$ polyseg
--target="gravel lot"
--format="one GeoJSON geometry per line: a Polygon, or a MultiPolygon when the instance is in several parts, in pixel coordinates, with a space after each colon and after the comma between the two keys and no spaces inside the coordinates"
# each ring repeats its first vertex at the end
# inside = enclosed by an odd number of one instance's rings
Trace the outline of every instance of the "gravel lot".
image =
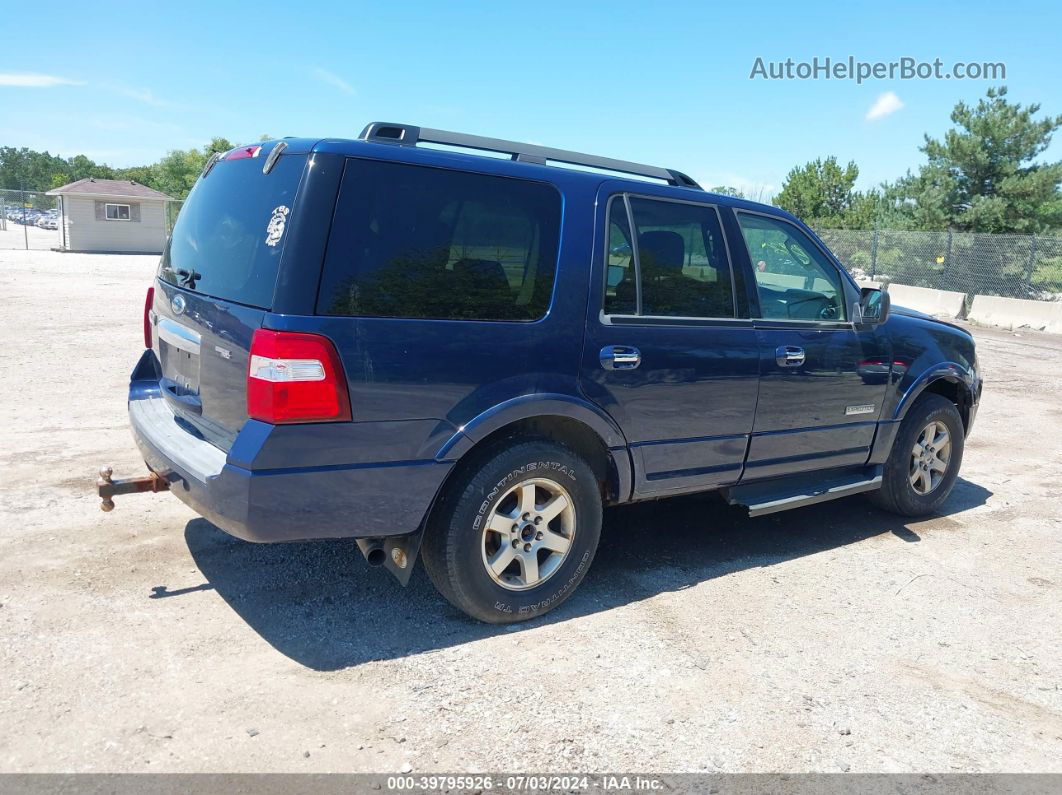
{"type": "Polygon", "coordinates": [[[853,498],[751,521],[707,495],[609,510],[602,548],[584,585],[568,603],[542,619],[510,629],[477,625],[438,599],[421,570],[404,591],[382,570],[369,569],[350,541],[261,547],[229,538],[168,495],[121,497],[114,513],[102,514],[93,490],[96,468],[110,462],[119,476],[143,471],[125,422],[125,383],[140,350],[142,301],[156,258],[0,251],[5,362],[0,409],[4,441],[0,490],[0,771],[396,771],[408,764],[414,771],[1062,771],[1062,402],[1059,398],[1062,337],[977,329],[987,387],[960,481],[942,516],[906,523],[853,498]]]}
{"type": "MultiPolygon", "coordinates": [[[[61,245],[61,231],[44,229],[31,225],[24,225],[8,220],[6,224],[6,229],[0,229],[0,249],[24,250],[27,244],[31,250],[47,251],[61,245]]],[[[27,262],[26,258],[24,254],[18,257],[17,262],[27,262]]],[[[5,254],[5,266],[9,261],[5,254]]]]}

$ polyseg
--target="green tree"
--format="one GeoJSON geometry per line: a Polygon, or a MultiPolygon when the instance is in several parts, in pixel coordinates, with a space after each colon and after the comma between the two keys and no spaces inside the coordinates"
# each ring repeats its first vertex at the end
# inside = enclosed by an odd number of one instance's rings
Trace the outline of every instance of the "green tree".
{"type": "Polygon", "coordinates": [[[189,193],[209,157],[216,152],[225,152],[235,146],[225,138],[216,137],[207,145],[200,149],[176,150],[170,152],[152,167],[151,180],[146,184],[176,199],[183,200],[189,193]]]}
{"type": "Polygon", "coordinates": [[[1023,105],[1007,100],[1007,87],[991,88],[974,108],[960,101],[949,116],[955,127],[938,140],[927,135],[921,150],[928,159],[916,174],[909,174],[885,189],[886,203],[899,225],[914,229],[1004,233],[1035,233],[1062,228],[1062,162],[1037,162],[1050,143],[1053,133],[1062,127],[1062,116],[1034,119],[1040,110],[1040,104],[1023,105]]]}
{"type": "Polygon", "coordinates": [[[172,151],[155,164],[116,169],[104,164],[98,164],[83,154],[64,159],[46,152],[39,152],[23,147],[0,147],[0,189],[36,191],[47,191],[84,178],[117,179],[132,180],[168,194],[175,198],[184,199],[199,175],[208,157],[215,152],[226,152],[235,146],[225,138],[217,137],[201,149],[180,150],[172,151]]]}
{"type": "Polygon", "coordinates": [[[98,164],[82,154],[66,159],[44,152],[39,152],[26,148],[0,147],[0,188],[12,190],[24,189],[28,191],[46,191],[70,182],[88,177],[113,178],[114,170],[108,166],[98,164]]]}
{"type": "Polygon", "coordinates": [[[746,198],[743,192],[737,188],[729,186],[717,186],[709,188],[708,192],[725,196],[737,198],[746,198]]]}
{"type": "Polygon", "coordinates": [[[873,223],[877,200],[876,194],[864,194],[853,189],[860,170],[853,161],[842,167],[833,155],[824,160],[818,159],[791,170],[787,176],[781,192],[775,197],[775,204],[814,226],[825,228],[867,228],[873,223]]]}
{"type": "Polygon", "coordinates": [[[154,166],[135,166],[115,170],[115,178],[118,179],[132,181],[149,187],[153,186],[155,175],[154,166]]]}

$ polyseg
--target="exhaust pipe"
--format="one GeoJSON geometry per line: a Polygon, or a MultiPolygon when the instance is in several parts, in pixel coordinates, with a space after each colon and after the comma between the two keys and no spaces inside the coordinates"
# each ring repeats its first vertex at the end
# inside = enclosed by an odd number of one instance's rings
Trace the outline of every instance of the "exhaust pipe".
{"type": "Polygon", "coordinates": [[[357,539],[358,546],[369,565],[376,567],[384,564],[387,560],[387,554],[382,541],[378,539],[357,539]]]}
{"type": "Polygon", "coordinates": [[[403,536],[374,537],[354,539],[368,564],[374,567],[384,566],[403,586],[408,584],[413,566],[416,560],[423,534],[422,530],[412,534],[403,536]]]}

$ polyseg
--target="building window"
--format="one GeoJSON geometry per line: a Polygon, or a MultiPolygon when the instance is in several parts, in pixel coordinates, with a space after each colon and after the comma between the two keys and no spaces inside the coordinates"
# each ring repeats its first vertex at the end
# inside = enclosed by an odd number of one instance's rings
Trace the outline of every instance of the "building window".
{"type": "Polygon", "coordinates": [[[130,205],[124,204],[117,204],[107,203],[105,206],[105,216],[106,220],[119,220],[126,221],[130,220],[130,205]]]}

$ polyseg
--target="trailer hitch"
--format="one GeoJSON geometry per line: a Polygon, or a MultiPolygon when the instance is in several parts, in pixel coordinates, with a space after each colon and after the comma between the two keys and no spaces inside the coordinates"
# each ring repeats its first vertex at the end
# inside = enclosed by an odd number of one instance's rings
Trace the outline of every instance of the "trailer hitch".
{"type": "Polygon", "coordinates": [[[148,492],[156,493],[169,490],[170,486],[168,482],[157,474],[152,472],[144,476],[113,480],[113,469],[108,466],[100,469],[97,484],[98,495],[101,499],[100,509],[107,513],[115,508],[113,497],[118,495],[148,492]]]}

